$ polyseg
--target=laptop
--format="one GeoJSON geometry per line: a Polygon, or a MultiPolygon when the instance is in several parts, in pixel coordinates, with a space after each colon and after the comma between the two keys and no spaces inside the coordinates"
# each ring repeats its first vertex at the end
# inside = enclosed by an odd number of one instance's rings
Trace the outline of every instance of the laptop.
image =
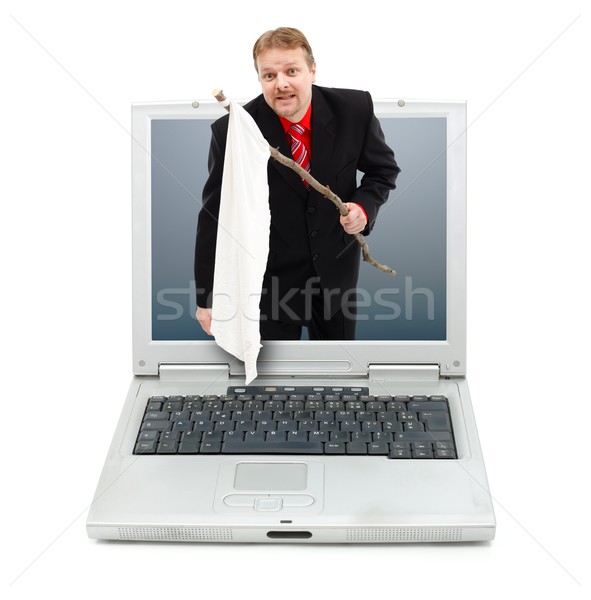
{"type": "Polygon", "coordinates": [[[86,522],[90,539],[212,542],[325,543],[458,542],[492,540],[495,534],[495,518],[466,377],[466,106],[465,102],[395,100],[376,100],[374,109],[402,171],[388,201],[382,208],[368,242],[373,258],[396,269],[393,277],[362,262],[358,288],[358,323],[355,341],[264,341],[257,364],[258,377],[246,387],[244,365],[204,334],[195,319],[194,248],[196,224],[207,167],[211,123],[226,112],[213,100],[132,105],[133,247],[133,377],[86,522]]]}

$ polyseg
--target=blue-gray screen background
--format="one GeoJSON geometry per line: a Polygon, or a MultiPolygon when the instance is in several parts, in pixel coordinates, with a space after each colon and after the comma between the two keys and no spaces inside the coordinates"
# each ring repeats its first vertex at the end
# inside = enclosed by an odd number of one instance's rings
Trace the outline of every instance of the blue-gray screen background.
{"type": "MultiPolygon", "coordinates": [[[[395,117],[380,118],[386,140],[394,152],[401,171],[395,189],[380,212],[374,229],[367,239],[371,254],[377,260],[394,268],[398,274],[392,277],[365,263],[360,266],[357,340],[446,340],[446,155],[447,141],[446,120],[442,117],[395,117]]],[[[151,123],[152,340],[212,340],[201,329],[195,318],[196,305],[193,273],[194,251],[197,218],[201,205],[201,192],[206,179],[211,120],[199,119],[158,119],[151,123]]]]}

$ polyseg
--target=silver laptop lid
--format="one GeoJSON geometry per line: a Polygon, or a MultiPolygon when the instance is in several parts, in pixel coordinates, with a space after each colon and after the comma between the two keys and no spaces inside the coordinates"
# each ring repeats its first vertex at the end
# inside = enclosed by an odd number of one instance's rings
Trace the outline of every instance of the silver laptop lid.
{"type": "MultiPolygon", "coordinates": [[[[355,376],[367,374],[371,365],[438,365],[442,376],[465,375],[466,339],[465,305],[466,247],[466,106],[464,102],[375,100],[375,111],[402,172],[367,241],[374,258],[397,269],[394,278],[363,263],[360,268],[357,337],[355,341],[330,341],[264,342],[259,358],[258,375],[285,374],[355,376]]],[[[193,275],[195,233],[202,189],[206,176],[211,123],[225,113],[214,100],[197,102],[145,103],[132,105],[133,223],[133,368],[134,374],[158,374],[161,365],[229,365],[230,374],[243,375],[243,365],[203,333],[195,318],[195,293],[193,275]]]]}

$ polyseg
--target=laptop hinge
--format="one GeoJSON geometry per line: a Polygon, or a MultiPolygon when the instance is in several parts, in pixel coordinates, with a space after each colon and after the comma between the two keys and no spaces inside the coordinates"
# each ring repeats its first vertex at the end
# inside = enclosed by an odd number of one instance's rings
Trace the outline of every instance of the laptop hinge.
{"type": "Polygon", "coordinates": [[[173,381],[177,380],[218,380],[229,379],[229,364],[184,364],[159,364],[159,375],[161,380],[173,381]]]}
{"type": "Polygon", "coordinates": [[[423,365],[409,364],[401,364],[397,365],[385,364],[369,364],[369,379],[376,381],[406,381],[411,380],[430,381],[439,380],[440,376],[440,368],[438,364],[427,364],[423,365]]]}

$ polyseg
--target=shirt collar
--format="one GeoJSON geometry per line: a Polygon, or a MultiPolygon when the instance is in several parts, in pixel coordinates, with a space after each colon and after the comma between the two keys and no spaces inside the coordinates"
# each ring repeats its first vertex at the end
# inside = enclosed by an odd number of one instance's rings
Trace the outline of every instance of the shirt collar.
{"type": "MultiPolygon", "coordinates": [[[[299,122],[303,127],[307,128],[308,131],[311,131],[311,120],[312,104],[311,102],[304,116],[299,122]]],[[[294,123],[280,116],[279,117],[282,125],[285,132],[287,132],[294,123]]]]}

